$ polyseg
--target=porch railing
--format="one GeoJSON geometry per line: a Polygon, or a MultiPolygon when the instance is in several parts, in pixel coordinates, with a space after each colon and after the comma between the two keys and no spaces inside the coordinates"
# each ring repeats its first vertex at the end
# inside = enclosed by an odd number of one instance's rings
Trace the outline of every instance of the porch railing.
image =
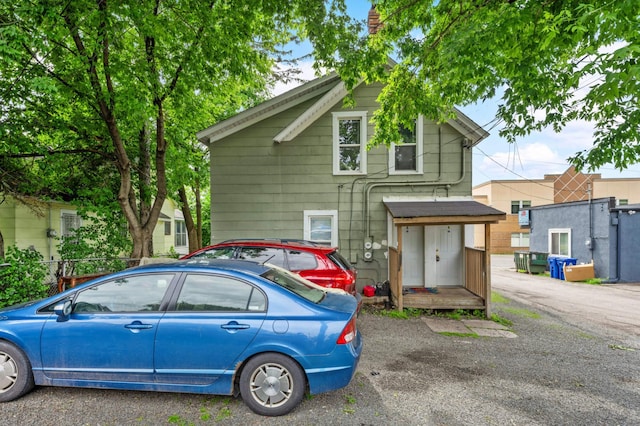
{"type": "Polygon", "coordinates": [[[465,287],[467,290],[484,299],[485,303],[489,296],[487,293],[487,285],[485,269],[486,251],[474,248],[465,247],[465,256],[466,260],[465,271],[465,287]]]}

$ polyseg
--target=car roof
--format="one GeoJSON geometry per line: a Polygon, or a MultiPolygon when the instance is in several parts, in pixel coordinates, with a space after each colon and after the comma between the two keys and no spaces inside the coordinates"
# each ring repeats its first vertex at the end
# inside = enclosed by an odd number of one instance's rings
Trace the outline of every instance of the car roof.
{"type": "Polygon", "coordinates": [[[315,242],[299,239],[262,239],[256,238],[254,239],[234,239],[226,240],[216,244],[211,245],[205,248],[206,249],[214,247],[233,246],[239,245],[240,246],[261,246],[280,247],[298,249],[302,249],[308,251],[319,251],[325,253],[335,252],[336,248],[315,242]]]}
{"type": "Polygon", "coordinates": [[[159,263],[144,265],[129,269],[129,271],[134,269],[141,272],[149,272],[172,271],[183,269],[198,270],[196,269],[207,270],[223,270],[248,273],[260,275],[271,269],[271,266],[251,261],[243,260],[213,259],[205,258],[191,258],[193,259],[178,260],[171,262],[159,263]]]}

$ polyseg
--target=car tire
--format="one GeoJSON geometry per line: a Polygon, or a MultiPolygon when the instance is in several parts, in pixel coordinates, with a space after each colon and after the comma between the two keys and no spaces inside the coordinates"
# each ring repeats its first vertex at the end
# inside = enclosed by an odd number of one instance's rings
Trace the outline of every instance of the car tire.
{"type": "Polygon", "coordinates": [[[0,341],[0,402],[7,402],[18,398],[30,391],[34,386],[34,381],[32,369],[29,360],[22,350],[7,342],[0,341]]]}
{"type": "Polygon", "coordinates": [[[300,403],[306,390],[306,377],[301,367],[292,359],[284,355],[276,353],[266,353],[257,356],[248,361],[243,369],[240,379],[240,393],[245,404],[255,413],[266,416],[279,416],[289,413],[300,403]]]}

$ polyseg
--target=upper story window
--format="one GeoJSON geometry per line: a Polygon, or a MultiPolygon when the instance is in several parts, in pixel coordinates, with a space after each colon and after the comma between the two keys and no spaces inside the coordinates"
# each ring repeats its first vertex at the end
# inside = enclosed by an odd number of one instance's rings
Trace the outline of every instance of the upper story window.
{"type": "Polygon", "coordinates": [[[531,201],[529,200],[513,200],[515,201],[511,201],[511,214],[519,214],[520,209],[525,209],[531,207],[531,201]]]}
{"type": "Polygon", "coordinates": [[[333,112],[333,174],[366,174],[366,163],[367,119],[365,111],[358,112],[344,111],[342,112],[333,112]]]}
{"type": "Polygon", "coordinates": [[[401,125],[399,129],[400,139],[397,143],[392,143],[389,153],[389,166],[390,174],[410,174],[423,173],[423,121],[421,116],[415,121],[411,129],[401,125]]]}

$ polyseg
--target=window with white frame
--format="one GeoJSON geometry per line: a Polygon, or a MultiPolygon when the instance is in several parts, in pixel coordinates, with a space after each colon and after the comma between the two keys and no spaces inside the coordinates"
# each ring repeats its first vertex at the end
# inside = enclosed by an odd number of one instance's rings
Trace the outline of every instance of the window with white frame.
{"type": "Polygon", "coordinates": [[[530,243],[530,234],[528,233],[524,233],[520,232],[522,233],[512,233],[511,236],[511,247],[529,247],[530,243]]]}
{"type": "Polygon", "coordinates": [[[366,174],[367,115],[366,111],[359,112],[343,111],[343,112],[333,112],[333,173],[337,175],[340,174],[366,174]]]}
{"type": "Polygon", "coordinates": [[[187,231],[185,222],[181,220],[175,220],[175,247],[182,247],[187,246],[187,231]]]}
{"type": "Polygon", "coordinates": [[[74,238],[76,234],[76,230],[80,228],[82,224],[82,219],[75,211],[63,210],[61,212],[61,236],[63,239],[70,238],[74,238]]]}
{"type": "Polygon", "coordinates": [[[549,229],[548,234],[548,252],[550,256],[571,256],[571,228],[558,228],[556,229],[549,229]]]}
{"type": "Polygon", "coordinates": [[[305,240],[313,241],[319,243],[329,245],[334,247],[338,245],[338,215],[336,210],[306,210],[304,213],[304,224],[303,228],[305,240]]]}
{"type": "Polygon", "coordinates": [[[416,120],[414,120],[412,129],[401,125],[399,129],[400,140],[396,143],[392,143],[389,153],[389,169],[391,174],[414,174],[423,172],[423,124],[422,115],[416,120]]]}

